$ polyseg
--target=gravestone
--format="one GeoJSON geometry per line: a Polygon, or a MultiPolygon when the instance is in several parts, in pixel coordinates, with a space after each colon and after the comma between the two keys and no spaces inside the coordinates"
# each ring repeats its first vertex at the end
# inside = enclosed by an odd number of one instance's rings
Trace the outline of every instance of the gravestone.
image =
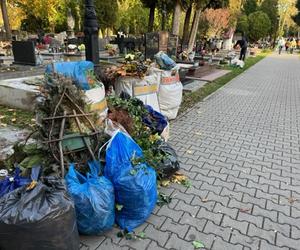
{"type": "Polygon", "coordinates": [[[168,44],[167,53],[170,57],[175,57],[176,59],[177,55],[178,39],[178,36],[172,35],[171,35],[168,40],[168,44]]]}
{"type": "Polygon", "coordinates": [[[107,43],[107,39],[105,39],[99,38],[98,42],[99,40],[99,50],[101,51],[105,50],[105,46],[106,46],[108,42],[107,43]]]}
{"type": "Polygon", "coordinates": [[[162,51],[167,52],[169,39],[169,33],[166,31],[163,31],[159,32],[159,51],[162,51]]]}
{"type": "Polygon", "coordinates": [[[155,54],[157,54],[159,51],[160,46],[159,45],[159,33],[155,32],[151,32],[153,33],[146,33],[145,36],[145,59],[153,59],[155,54]]]}
{"type": "Polygon", "coordinates": [[[36,59],[34,42],[32,41],[12,41],[12,48],[14,59],[14,64],[33,65],[37,65],[37,61],[36,59]]]}

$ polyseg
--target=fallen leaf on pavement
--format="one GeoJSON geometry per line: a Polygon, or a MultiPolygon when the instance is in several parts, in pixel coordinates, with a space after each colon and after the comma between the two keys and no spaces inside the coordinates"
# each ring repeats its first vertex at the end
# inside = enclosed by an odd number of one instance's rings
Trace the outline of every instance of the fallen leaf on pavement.
{"type": "Polygon", "coordinates": [[[147,235],[143,232],[141,232],[136,236],[139,238],[144,239],[146,236],[147,235]]]}
{"type": "Polygon", "coordinates": [[[170,185],[170,180],[162,180],[161,182],[161,186],[166,187],[170,185]]]}
{"type": "Polygon", "coordinates": [[[250,211],[252,209],[246,208],[240,208],[239,211],[241,212],[245,212],[245,213],[250,211]]]}
{"type": "Polygon", "coordinates": [[[201,241],[195,240],[196,241],[192,241],[194,242],[192,243],[195,249],[205,248],[203,247],[205,247],[203,243],[201,241]]]}
{"type": "Polygon", "coordinates": [[[292,204],[296,201],[297,201],[297,199],[293,197],[289,197],[288,200],[289,203],[292,204]]]}
{"type": "Polygon", "coordinates": [[[182,174],[178,172],[177,172],[172,176],[171,181],[171,182],[175,183],[180,184],[188,179],[187,178],[187,177],[182,174]]]}

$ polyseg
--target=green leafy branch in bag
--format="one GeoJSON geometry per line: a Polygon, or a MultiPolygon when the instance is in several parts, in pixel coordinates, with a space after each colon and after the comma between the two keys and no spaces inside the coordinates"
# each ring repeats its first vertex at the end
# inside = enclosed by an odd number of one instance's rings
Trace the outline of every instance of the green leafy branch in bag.
{"type": "MultiPolygon", "coordinates": [[[[128,116],[133,120],[132,124],[133,128],[130,130],[130,134],[143,151],[144,156],[141,158],[133,157],[131,160],[134,166],[136,166],[142,163],[147,163],[155,169],[163,160],[167,156],[158,149],[157,145],[161,138],[158,134],[154,134],[143,122],[143,117],[147,115],[148,112],[141,101],[136,98],[124,99],[116,97],[108,97],[108,105],[110,109],[118,109],[125,110],[128,114],[128,116]]],[[[126,128],[127,124],[122,124],[121,120],[121,125],[126,128]]]]}

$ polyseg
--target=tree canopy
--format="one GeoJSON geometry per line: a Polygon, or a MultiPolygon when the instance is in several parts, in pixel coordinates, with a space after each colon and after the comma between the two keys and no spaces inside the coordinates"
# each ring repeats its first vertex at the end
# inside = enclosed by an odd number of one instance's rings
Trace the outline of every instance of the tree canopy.
{"type": "Polygon", "coordinates": [[[300,0],[297,0],[295,7],[296,7],[298,12],[297,13],[297,14],[293,16],[293,19],[295,23],[299,26],[300,26],[300,0]]]}
{"type": "Polygon", "coordinates": [[[257,2],[256,0],[246,0],[243,6],[243,12],[248,16],[252,13],[256,11],[257,11],[258,7],[257,2]]]}
{"type": "Polygon", "coordinates": [[[271,34],[269,35],[276,33],[278,28],[279,21],[278,4],[278,0],[264,0],[261,5],[260,8],[260,10],[267,14],[272,24],[272,25],[269,32],[271,34]]]}
{"type": "Polygon", "coordinates": [[[257,11],[255,12],[250,14],[248,18],[249,20],[249,37],[251,41],[257,41],[262,38],[266,37],[271,27],[271,22],[267,14],[261,11],[257,11]]]}
{"type": "MultiPolygon", "coordinates": [[[[115,32],[120,30],[135,35],[146,32],[164,29],[177,35],[183,39],[185,45],[189,44],[193,44],[196,35],[202,32],[209,36],[220,35],[228,28],[236,28],[237,31],[245,33],[252,33],[252,39],[256,37],[253,33],[252,23],[256,28],[260,25],[253,17],[258,17],[263,22],[261,25],[271,22],[271,27],[267,27],[267,32],[266,36],[274,36],[281,34],[289,28],[295,26],[295,21],[299,26],[300,22],[300,0],[106,0],[94,0],[98,21],[103,35],[108,34],[107,30],[111,30],[115,32]],[[269,18],[266,22],[265,14],[269,18]],[[200,29],[197,28],[200,20],[200,29]]],[[[47,32],[58,32],[67,30],[67,14],[70,8],[72,14],[75,19],[75,31],[83,31],[84,6],[85,0],[1,0],[2,4],[7,2],[7,12],[3,6],[4,13],[8,13],[9,22],[6,21],[6,28],[10,26],[15,29],[21,28],[30,32],[36,32],[41,29],[47,32]]]]}

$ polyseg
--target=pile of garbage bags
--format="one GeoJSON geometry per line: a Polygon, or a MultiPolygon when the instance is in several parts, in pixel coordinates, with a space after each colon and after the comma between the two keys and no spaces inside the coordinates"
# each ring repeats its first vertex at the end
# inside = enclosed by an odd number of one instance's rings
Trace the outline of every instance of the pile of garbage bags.
{"type": "MultiPolygon", "coordinates": [[[[49,148],[43,146],[44,158],[41,163],[37,162],[29,167],[15,167],[13,171],[0,179],[0,250],[11,250],[24,249],[36,249],[75,250],[79,249],[79,234],[90,235],[98,235],[112,228],[115,223],[122,229],[131,232],[143,223],[151,214],[157,203],[157,180],[163,178],[170,178],[180,167],[175,150],[166,142],[168,138],[169,124],[166,116],[140,100],[122,92],[121,97],[116,96],[107,98],[107,116],[100,130],[96,132],[100,134],[98,143],[96,155],[88,154],[85,168],[79,167],[83,163],[73,162],[64,163],[66,159],[62,154],[61,163],[61,170],[52,153],[54,142],[59,141],[64,142],[64,137],[50,141],[49,148]],[[52,165],[52,174],[48,169],[47,164],[52,165]]],[[[86,92],[92,89],[89,81],[84,81],[82,76],[88,76],[82,68],[82,74],[79,81],[74,80],[74,85],[86,92]]],[[[91,149],[91,145],[86,133],[82,129],[88,129],[79,123],[77,137],[82,137],[82,146],[91,149]]],[[[57,105],[57,109],[64,114],[61,119],[84,116],[86,114],[74,115],[66,108],[57,105]]],[[[58,65],[51,70],[61,71],[66,65],[58,65]]],[[[77,77],[70,68],[66,67],[72,79],[77,77]]],[[[52,71],[48,68],[46,77],[55,77],[52,71]]],[[[41,140],[44,136],[36,138],[36,143],[45,145],[41,140]]],[[[90,70],[90,64],[82,64],[85,69],[90,70]]],[[[81,66],[71,64],[72,68],[81,66]]],[[[64,132],[62,125],[60,134],[64,132]]],[[[58,142],[60,148],[63,143],[58,142]]],[[[54,98],[59,103],[59,98],[54,98]]]]}
{"type": "Polygon", "coordinates": [[[148,74],[142,78],[125,76],[119,76],[114,83],[114,89],[116,94],[119,95],[123,92],[125,92],[131,96],[140,99],[144,104],[149,105],[156,111],[162,113],[167,119],[171,120],[176,118],[182,101],[183,86],[179,77],[179,69],[174,61],[163,52],[161,51],[155,55],[155,62],[148,70],[148,74]]]}

